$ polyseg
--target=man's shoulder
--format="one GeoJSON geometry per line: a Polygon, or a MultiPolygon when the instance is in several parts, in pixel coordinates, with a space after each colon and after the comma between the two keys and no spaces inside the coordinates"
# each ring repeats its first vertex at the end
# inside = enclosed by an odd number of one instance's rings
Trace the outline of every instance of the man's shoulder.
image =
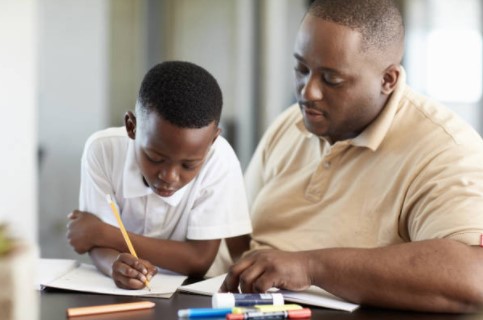
{"type": "Polygon", "coordinates": [[[483,145],[481,137],[468,122],[449,108],[437,100],[427,97],[412,90],[408,89],[404,99],[402,101],[403,104],[407,104],[412,107],[403,109],[405,121],[407,126],[413,127],[409,132],[420,135],[418,140],[426,138],[439,143],[445,141],[452,144],[460,145],[477,143],[483,145]]]}

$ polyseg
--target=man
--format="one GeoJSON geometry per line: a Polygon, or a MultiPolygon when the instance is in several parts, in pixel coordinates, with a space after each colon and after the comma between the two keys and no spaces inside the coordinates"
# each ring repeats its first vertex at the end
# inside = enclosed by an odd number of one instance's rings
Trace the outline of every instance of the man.
{"type": "Polygon", "coordinates": [[[366,305],[434,312],[471,312],[483,304],[483,249],[478,247],[483,231],[483,143],[479,135],[455,115],[442,106],[412,91],[405,83],[405,73],[400,64],[404,45],[404,29],[400,12],[391,0],[316,0],[311,5],[301,24],[295,43],[295,79],[298,104],[285,111],[265,133],[245,174],[254,230],[249,253],[232,266],[222,286],[221,291],[236,291],[239,285],[243,292],[262,292],[271,287],[299,290],[315,285],[345,299],[366,305]]]}

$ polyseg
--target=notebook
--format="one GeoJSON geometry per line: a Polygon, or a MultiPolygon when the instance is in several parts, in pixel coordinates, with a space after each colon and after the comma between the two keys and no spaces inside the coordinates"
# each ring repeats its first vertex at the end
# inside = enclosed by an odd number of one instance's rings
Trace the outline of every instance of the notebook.
{"type": "Polygon", "coordinates": [[[63,259],[40,259],[38,266],[37,279],[37,286],[41,289],[48,287],[75,291],[115,295],[140,296],[162,298],[170,298],[175,291],[180,287],[187,277],[181,275],[160,271],[150,281],[151,292],[147,289],[135,290],[129,290],[118,288],[110,277],[106,276],[97,270],[95,266],[88,264],[80,263],[75,260],[63,259]]]}
{"type": "MultiPolygon", "coordinates": [[[[359,304],[350,303],[316,286],[311,286],[308,290],[298,292],[283,290],[276,291],[283,294],[285,301],[308,305],[321,307],[352,312],[358,308],[359,304]]],[[[202,281],[193,284],[180,286],[178,290],[180,291],[204,295],[212,295],[217,292],[227,274],[225,274],[202,281]]]]}

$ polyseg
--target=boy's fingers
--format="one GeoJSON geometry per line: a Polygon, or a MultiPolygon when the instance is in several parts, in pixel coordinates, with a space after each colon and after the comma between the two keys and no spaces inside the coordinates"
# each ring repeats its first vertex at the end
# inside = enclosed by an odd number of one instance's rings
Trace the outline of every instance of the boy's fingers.
{"type": "Polygon", "coordinates": [[[124,263],[120,262],[115,262],[114,266],[113,267],[113,275],[117,276],[118,275],[122,277],[128,278],[131,279],[139,279],[139,281],[144,282],[147,280],[146,276],[142,273],[128,265],[124,263]]]}
{"type": "Polygon", "coordinates": [[[118,261],[129,266],[134,269],[143,274],[146,275],[148,274],[148,270],[141,260],[140,260],[132,255],[127,253],[122,253],[118,256],[117,261],[118,261]]]}

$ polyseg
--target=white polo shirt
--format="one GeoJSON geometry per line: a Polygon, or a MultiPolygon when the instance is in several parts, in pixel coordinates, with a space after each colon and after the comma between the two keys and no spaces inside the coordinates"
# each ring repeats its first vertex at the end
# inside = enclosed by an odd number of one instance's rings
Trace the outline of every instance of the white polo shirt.
{"type": "Polygon", "coordinates": [[[213,144],[199,173],[192,181],[170,197],[160,197],[144,184],[142,175],[135,159],[134,148],[134,141],[128,137],[124,127],[106,129],[93,134],[86,142],[81,162],[80,210],[95,214],[108,223],[118,226],[106,198],[107,193],[114,197],[127,230],[137,234],[155,238],[183,241],[187,239],[197,240],[220,239],[250,233],[252,229],[247,204],[242,173],[239,162],[232,148],[224,138],[219,136],[213,144]]]}

